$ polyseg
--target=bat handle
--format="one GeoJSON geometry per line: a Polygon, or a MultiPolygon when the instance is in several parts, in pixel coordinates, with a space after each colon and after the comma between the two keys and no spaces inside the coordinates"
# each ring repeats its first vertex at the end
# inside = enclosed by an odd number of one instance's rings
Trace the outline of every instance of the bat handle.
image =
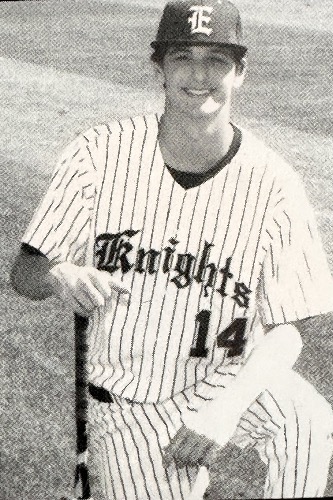
{"type": "Polygon", "coordinates": [[[75,491],[77,491],[80,487],[80,482],[81,484],[81,489],[82,495],[77,497],[80,500],[92,500],[90,489],[88,469],[86,464],[84,463],[78,463],[76,467],[75,478],[75,491]]]}

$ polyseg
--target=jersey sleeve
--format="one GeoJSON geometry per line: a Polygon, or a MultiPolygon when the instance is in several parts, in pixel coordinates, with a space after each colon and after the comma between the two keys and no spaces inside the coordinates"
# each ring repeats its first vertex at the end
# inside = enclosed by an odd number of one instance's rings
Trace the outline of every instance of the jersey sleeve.
{"type": "Polygon", "coordinates": [[[267,250],[258,287],[258,301],[263,323],[271,325],[289,322],[333,311],[333,282],[317,226],[313,210],[309,202],[302,183],[295,173],[285,179],[286,187],[279,190],[274,212],[267,229],[267,250]]]}
{"type": "Polygon", "coordinates": [[[35,213],[22,239],[22,243],[26,243],[40,251],[53,263],[68,261],[78,264],[82,262],[88,241],[91,216],[93,211],[95,194],[95,185],[94,168],[88,148],[87,142],[83,136],[79,136],[64,151],[55,168],[49,187],[35,213]]]}

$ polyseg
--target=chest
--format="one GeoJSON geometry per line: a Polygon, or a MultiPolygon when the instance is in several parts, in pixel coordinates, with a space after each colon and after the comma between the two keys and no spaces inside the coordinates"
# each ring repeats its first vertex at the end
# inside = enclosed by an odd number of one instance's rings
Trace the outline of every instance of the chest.
{"type": "Polygon", "coordinates": [[[127,152],[119,150],[109,162],[97,196],[93,227],[94,260],[97,267],[127,277],[134,274],[165,278],[166,274],[177,289],[185,288],[194,282],[206,287],[206,291],[218,290],[221,295],[233,292],[240,284],[249,289],[254,286],[263,254],[262,235],[266,217],[270,188],[263,182],[262,175],[254,169],[246,168],[240,163],[233,162],[215,176],[197,187],[186,190],[176,182],[164,164],[161,156],[155,146],[146,151],[142,149],[129,157],[127,152]]]}

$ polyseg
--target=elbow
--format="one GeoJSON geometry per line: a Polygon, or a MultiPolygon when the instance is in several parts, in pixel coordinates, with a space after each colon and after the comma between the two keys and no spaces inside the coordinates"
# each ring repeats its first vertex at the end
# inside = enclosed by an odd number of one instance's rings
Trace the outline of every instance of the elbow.
{"type": "Polygon", "coordinates": [[[11,270],[10,277],[10,283],[15,292],[22,296],[34,301],[38,301],[46,299],[50,295],[47,291],[45,286],[42,286],[45,277],[46,271],[42,272],[36,265],[30,265],[34,264],[33,259],[21,254],[16,259],[11,270]]]}
{"type": "Polygon", "coordinates": [[[280,351],[281,358],[281,363],[285,368],[292,369],[297,361],[300,355],[303,348],[303,341],[300,332],[293,324],[287,324],[282,327],[284,331],[282,332],[282,336],[281,340],[284,345],[280,351]]]}
{"type": "Polygon", "coordinates": [[[13,266],[10,275],[10,284],[13,290],[19,294],[22,295],[22,294],[19,282],[18,283],[16,271],[13,266]]]}
{"type": "Polygon", "coordinates": [[[289,323],[287,324],[279,325],[270,330],[266,336],[266,341],[270,344],[274,351],[275,355],[274,357],[280,361],[278,362],[288,368],[292,368],[296,362],[303,348],[303,343],[301,335],[298,329],[293,324],[289,323]]]}
{"type": "Polygon", "coordinates": [[[25,273],[19,267],[16,262],[11,270],[10,277],[10,282],[11,286],[18,295],[28,298],[35,301],[43,299],[35,288],[29,286],[25,278],[25,273]]]}
{"type": "Polygon", "coordinates": [[[299,331],[296,327],[292,325],[287,325],[292,328],[292,331],[290,331],[290,340],[289,340],[291,360],[292,361],[292,365],[293,367],[297,360],[300,355],[303,348],[303,341],[301,335],[299,331]]]}
{"type": "Polygon", "coordinates": [[[16,292],[20,295],[25,295],[24,291],[25,292],[23,284],[22,274],[20,269],[19,268],[18,263],[18,259],[16,259],[12,267],[10,274],[10,284],[11,286],[14,290],[16,292]]]}
{"type": "Polygon", "coordinates": [[[303,343],[301,335],[298,329],[293,325],[293,324],[289,323],[284,325],[280,325],[277,329],[276,333],[280,336],[281,348],[281,358],[283,363],[288,367],[292,368],[296,362],[301,352],[303,347],[303,343]]]}

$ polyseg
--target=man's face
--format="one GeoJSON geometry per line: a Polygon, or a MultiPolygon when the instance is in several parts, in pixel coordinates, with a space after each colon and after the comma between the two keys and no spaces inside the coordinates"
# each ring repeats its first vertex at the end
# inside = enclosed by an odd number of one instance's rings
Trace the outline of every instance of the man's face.
{"type": "Polygon", "coordinates": [[[236,64],[232,50],[215,46],[190,45],[188,46],[171,46],[165,55],[162,68],[165,83],[166,101],[166,106],[175,109],[180,112],[197,117],[217,113],[224,108],[229,108],[233,88],[241,86],[243,76],[243,68],[241,64],[236,64]]]}

